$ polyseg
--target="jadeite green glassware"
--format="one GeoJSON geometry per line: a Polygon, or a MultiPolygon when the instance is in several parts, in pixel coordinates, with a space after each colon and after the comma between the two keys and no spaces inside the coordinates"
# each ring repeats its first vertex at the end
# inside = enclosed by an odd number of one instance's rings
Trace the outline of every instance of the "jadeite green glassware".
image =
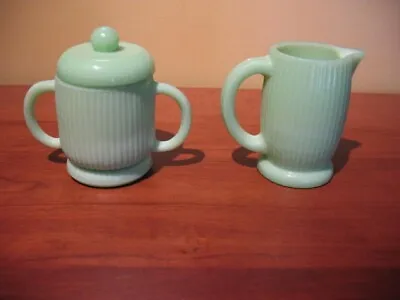
{"type": "Polygon", "coordinates": [[[91,42],[73,46],[62,54],[58,61],[57,68],[57,77],[65,83],[82,87],[98,88],[122,86],[141,81],[151,77],[154,72],[154,65],[153,58],[145,49],[138,45],[125,42],[119,41],[118,33],[113,29],[109,27],[101,27],[94,30],[91,36],[91,42]]]}
{"type": "Polygon", "coordinates": [[[182,92],[170,84],[156,82],[153,78],[154,68],[153,58],[146,50],[138,45],[120,41],[117,32],[109,27],[100,27],[93,31],[90,42],[74,46],[62,54],[58,61],[55,79],[39,82],[30,87],[24,99],[24,114],[27,126],[36,139],[51,148],[62,148],[67,158],[67,171],[77,181],[90,186],[103,187],[115,187],[133,182],[144,176],[152,166],[151,152],[169,151],[181,145],[188,135],[191,124],[191,110],[190,103],[182,92]],[[166,141],[158,141],[155,136],[155,97],[157,93],[169,95],[177,102],[182,112],[181,124],[175,136],[166,141]],[[56,110],[59,133],[59,138],[49,136],[42,130],[34,116],[35,104],[39,94],[55,91],[56,110]]]}
{"type": "Polygon", "coordinates": [[[284,186],[296,188],[312,188],[326,184],[332,178],[334,169],[331,159],[337,147],[345,125],[350,96],[352,77],[364,54],[361,50],[343,48],[329,44],[306,42],[284,42],[272,46],[269,55],[248,59],[236,66],[226,78],[221,95],[222,113],[228,131],[243,147],[260,154],[257,168],[262,175],[273,182],[284,186]],[[238,122],[235,113],[235,97],[240,84],[247,78],[256,74],[261,74],[265,77],[262,92],[261,117],[261,129],[259,134],[253,135],[245,131],[238,122]]]}

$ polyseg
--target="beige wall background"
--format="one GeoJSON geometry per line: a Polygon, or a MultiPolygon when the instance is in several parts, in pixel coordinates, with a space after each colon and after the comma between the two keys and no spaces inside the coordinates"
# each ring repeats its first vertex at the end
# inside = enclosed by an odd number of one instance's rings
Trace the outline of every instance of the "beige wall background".
{"type": "MultiPolygon", "coordinates": [[[[121,39],[142,45],[154,56],[156,63],[156,79],[184,87],[220,87],[229,71],[238,63],[248,57],[266,54],[271,44],[284,40],[308,40],[325,42],[364,49],[367,55],[355,74],[353,90],[358,91],[391,93],[400,91],[400,0],[201,0],[84,0],[0,0],[1,43],[0,48],[0,84],[31,84],[35,81],[52,78],[59,55],[68,47],[88,40],[93,29],[101,25],[108,25],[117,29],[121,39]]],[[[260,78],[253,78],[245,82],[244,88],[259,88],[260,78]]]]}

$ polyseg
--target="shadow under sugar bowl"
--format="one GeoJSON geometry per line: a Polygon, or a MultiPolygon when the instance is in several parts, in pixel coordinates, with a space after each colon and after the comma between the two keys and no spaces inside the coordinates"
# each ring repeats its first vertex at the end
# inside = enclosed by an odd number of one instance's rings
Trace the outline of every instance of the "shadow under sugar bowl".
{"type": "Polygon", "coordinates": [[[180,146],[188,135],[191,124],[191,110],[190,103],[182,92],[169,84],[153,81],[154,63],[150,54],[143,48],[138,45],[120,41],[116,31],[109,27],[99,27],[92,32],[91,41],[72,47],[62,54],[57,65],[57,73],[54,80],[41,81],[31,86],[24,99],[24,114],[27,126],[36,139],[51,148],[62,148],[67,158],[67,171],[74,179],[86,185],[98,187],[116,187],[136,181],[145,175],[152,166],[151,152],[170,151],[180,146]],[[181,110],[181,123],[176,135],[166,141],[158,141],[155,136],[155,94],[164,94],[173,98],[178,104],[181,110]],[[41,129],[34,115],[34,108],[38,95],[55,90],[56,112],[60,138],[50,136],[41,129]]]}

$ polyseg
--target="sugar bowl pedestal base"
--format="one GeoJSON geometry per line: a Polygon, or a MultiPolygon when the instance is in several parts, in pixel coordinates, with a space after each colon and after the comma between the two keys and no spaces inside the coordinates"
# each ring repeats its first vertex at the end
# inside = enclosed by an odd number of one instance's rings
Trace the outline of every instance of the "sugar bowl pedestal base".
{"type": "Polygon", "coordinates": [[[126,185],[135,182],[141,178],[151,169],[152,165],[152,160],[150,156],[135,165],[127,168],[116,170],[101,171],[97,170],[84,169],[79,167],[74,164],[69,160],[67,160],[67,170],[71,177],[77,181],[83,184],[88,186],[105,188],[116,187],[126,185]]]}
{"type": "Polygon", "coordinates": [[[280,185],[292,188],[301,188],[305,189],[318,187],[326,184],[330,181],[333,175],[333,165],[331,164],[324,169],[319,170],[301,171],[293,171],[287,170],[277,166],[267,159],[267,156],[261,155],[258,162],[257,167],[258,171],[266,178],[275,183],[280,185]]]}

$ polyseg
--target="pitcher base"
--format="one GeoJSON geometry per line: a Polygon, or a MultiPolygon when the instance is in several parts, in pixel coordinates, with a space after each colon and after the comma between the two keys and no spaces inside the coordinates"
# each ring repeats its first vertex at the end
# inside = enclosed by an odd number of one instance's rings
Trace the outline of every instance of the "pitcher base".
{"type": "Polygon", "coordinates": [[[292,171],[284,169],[275,165],[269,161],[265,158],[261,157],[258,162],[257,168],[262,175],[271,181],[277,184],[288,187],[293,188],[302,188],[302,189],[319,187],[329,182],[333,175],[333,165],[330,165],[327,169],[314,171],[292,171]]]}
{"type": "Polygon", "coordinates": [[[152,166],[152,160],[150,156],[132,167],[116,170],[103,171],[95,170],[84,169],[79,167],[75,165],[69,160],[67,160],[67,170],[70,176],[77,181],[85,185],[96,187],[108,188],[111,187],[116,187],[129,184],[134,182],[138,180],[144,176],[148,172],[152,166]]]}

